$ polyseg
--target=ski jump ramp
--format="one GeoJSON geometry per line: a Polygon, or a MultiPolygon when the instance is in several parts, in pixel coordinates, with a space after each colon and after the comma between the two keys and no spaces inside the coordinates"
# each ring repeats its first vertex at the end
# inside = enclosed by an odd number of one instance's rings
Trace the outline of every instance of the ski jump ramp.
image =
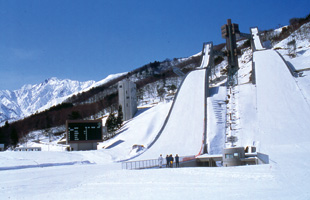
{"type": "Polygon", "coordinates": [[[202,153],[204,146],[203,142],[206,135],[206,105],[208,94],[208,76],[209,70],[208,66],[210,65],[212,56],[212,43],[205,43],[203,48],[202,55],[203,55],[201,65],[198,70],[193,71],[188,74],[183,81],[172,105],[163,127],[157,135],[153,142],[148,146],[146,151],[136,158],[138,160],[152,159],[156,158],[161,154],[165,155],[170,154],[183,156],[190,155],[197,155],[202,153]]]}
{"type": "Polygon", "coordinates": [[[197,155],[201,150],[203,144],[203,140],[205,120],[205,94],[206,96],[205,83],[207,73],[206,69],[191,71],[186,77],[177,95],[169,113],[166,122],[162,128],[162,129],[153,142],[144,153],[136,158],[140,160],[151,159],[157,158],[161,154],[165,155],[169,154],[178,154],[182,156],[187,155],[197,155]]]}
{"type": "Polygon", "coordinates": [[[199,68],[201,69],[206,68],[212,63],[211,60],[213,56],[212,54],[213,52],[213,43],[211,42],[206,42],[208,43],[204,43],[203,46],[202,55],[202,59],[201,64],[199,68]]]}
{"type": "Polygon", "coordinates": [[[265,49],[262,44],[259,36],[259,32],[257,27],[252,28],[250,29],[253,40],[254,46],[254,51],[261,50],[265,50],[265,49]]]}

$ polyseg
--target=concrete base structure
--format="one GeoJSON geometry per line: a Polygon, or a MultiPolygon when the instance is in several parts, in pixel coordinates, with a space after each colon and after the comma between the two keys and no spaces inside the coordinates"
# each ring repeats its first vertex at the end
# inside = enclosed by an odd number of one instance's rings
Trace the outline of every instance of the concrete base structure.
{"type": "Polygon", "coordinates": [[[196,158],[196,161],[198,165],[198,166],[209,167],[217,167],[216,162],[222,162],[223,158],[222,160],[222,156],[221,154],[215,155],[210,155],[207,154],[199,156],[196,158]]]}
{"type": "Polygon", "coordinates": [[[237,166],[242,165],[242,159],[245,159],[245,151],[243,147],[236,147],[232,148],[227,148],[223,149],[223,165],[224,167],[233,166],[237,166]]]}
{"type": "MultiPolygon", "coordinates": [[[[245,151],[243,147],[234,147],[236,148],[231,148],[223,149],[223,154],[216,155],[212,155],[204,154],[196,157],[197,164],[198,166],[213,167],[219,166],[228,167],[233,166],[248,165],[269,164],[269,156],[265,154],[257,152],[245,153],[245,151]]],[[[257,149],[252,147],[251,146],[251,151],[255,151],[257,149]]]]}
{"type": "Polygon", "coordinates": [[[71,151],[92,150],[97,150],[97,142],[83,142],[79,143],[69,143],[71,151]]]}

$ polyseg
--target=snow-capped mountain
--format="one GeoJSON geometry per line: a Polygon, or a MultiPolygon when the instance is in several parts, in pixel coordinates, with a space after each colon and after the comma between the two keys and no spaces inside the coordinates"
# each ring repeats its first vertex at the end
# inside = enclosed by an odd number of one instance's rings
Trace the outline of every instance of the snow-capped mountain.
{"type": "Polygon", "coordinates": [[[91,89],[92,87],[96,87],[106,83],[127,73],[128,72],[123,73],[113,74],[97,82],[92,80],[83,82],[78,82],[80,81],[66,79],[62,80],[55,77],[50,78],[41,83],[33,85],[24,85],[21,89],[12,91],[6,90],[0,90],[0,126],[4,125],[6,121],[12,122],[21,119],[37,112],[39,112],[61,103],[68,98],[74,94],[91,89]]]}
{"type": "Polygon", "coordinates": [[[68,96],[72,94],[86,89],[92,86],[96,81],[91,81],[81,82],[67,79],[63,80],[54,77],[45,80],[45,81],[39,84],[31,85],[24,85],[21,89],[12,91],[6,90],[0,91],[0,98],[1,102],[0,109],[0,123],[2,124],[6,121],[12,121],[17,120],[30,115],[38,111],[44,110],[65,100],[68,96]]]}

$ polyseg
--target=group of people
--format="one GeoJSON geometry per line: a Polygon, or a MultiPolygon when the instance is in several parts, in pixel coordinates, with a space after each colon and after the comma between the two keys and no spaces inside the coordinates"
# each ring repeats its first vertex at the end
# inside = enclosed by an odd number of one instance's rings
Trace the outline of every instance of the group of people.
{"type": "MultiPolygon", "coordinates": [[[[175,166],[178,167],[179,167],[179,157],[177,153],[175,157],[175,159],[172,155],[171,153],[169,157],[167,154],[166,159],[166,167],[169,168],[167,167],[173,168],[173,164],[175,160],[175,166]]],[[[162,155],[161,153],[158,159],[158,163],[160,168],[162,168],[163,164],[164,157],[163,159],[162,155]]]]}

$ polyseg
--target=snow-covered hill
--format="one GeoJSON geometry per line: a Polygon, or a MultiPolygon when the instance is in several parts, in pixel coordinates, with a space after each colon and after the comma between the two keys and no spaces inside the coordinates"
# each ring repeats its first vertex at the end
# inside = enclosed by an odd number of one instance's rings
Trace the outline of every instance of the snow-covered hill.
{"type": "Polygon", "coordinates": [[[61,80],[55,77],[47,79],[43,82],[38,84],[32,85],[25,85],[20,89],[12,91],[6,90],[0,91],[0,125],[2,125],[7,121],[11,122],[26,117],[30,115],[44,110],[63,102],[65,100],[72,95],[106,83],[111,80],[125,74],[126,73],[121,73],[117,74],[111,75],[100,81],[96,82],[91,80],[90,81],[82,82],[67,79],[61,80]]]}

